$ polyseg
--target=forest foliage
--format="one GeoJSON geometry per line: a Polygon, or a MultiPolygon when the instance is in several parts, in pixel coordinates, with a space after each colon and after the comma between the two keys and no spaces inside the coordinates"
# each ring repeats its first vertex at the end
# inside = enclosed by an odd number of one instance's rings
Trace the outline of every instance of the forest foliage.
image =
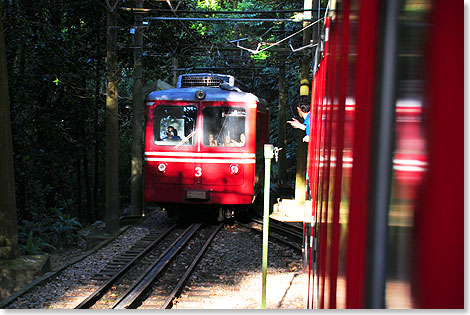
{"type": "MultiPolygon", "coordinates": [[[[9,84],[19,236],[24,252],[39,250],[52,250],[73,241],[67,238],[68,233],[97,220],[102,220],[104,215],[105,128],[106,46],[106,0],[41,0],[35,1],[3,0],[3,23],[5,31],[9,84]]],[[[278,139],[278,74],[280,61],[285,62],[288,92],[287,120],[294,115],[300,80],[300,54],[267,50],[254,56],[245,50],[234,49],[236,39],[245,47],[256,48],[257,43],[274,43],[300,29],[302,23],[256,22],[250,23],[186,21],[157,21],[145,23],[143,52],[144,86],[160,79],[172,84],[175,64],[177,59],[177,74],[192,72],[214,72],[231,74],[245,84],[245,90],[265,99],[270,107],[271,122],[270,141],[276,146],[278,139]]],[[[118,66],[121,74],[119,82],[119,125],[120,155],[119,184],[121,209],[126,210],[130,201],[130,171],[132,115],[133,34],[134,11],[122,9],[135,7],[135,1],[122,0],[118,4],[118,66]]],[[[210,0],[180,1],[178,10],[264,11],[303,8],[303,1],[210,0]]],[[[287,131],[287,157],[288,177],[291,182],[295,181],[295,156],[297,133],[289,127],[287,131]]],[[[184,16],[170,11],[166,1],[144,1],[145,9],[166,9],[152,16],[184,16]]],[[[281,14],[250,14],[243,17],[281,17],[281,14]]],[[[288,41],[295,47],[302,46],[302,35],[288,41]]],[[[199,17],[225,17],[220,15],[206,14],[199,17]]],[[[276,182],[277,170],[275,164],[273,178],[276,182]]],[[[283,17],[292,17],[295,13],[286,13],[283,17]]],[[[174,8],[178,1],[171,1],[174,8]]]]}

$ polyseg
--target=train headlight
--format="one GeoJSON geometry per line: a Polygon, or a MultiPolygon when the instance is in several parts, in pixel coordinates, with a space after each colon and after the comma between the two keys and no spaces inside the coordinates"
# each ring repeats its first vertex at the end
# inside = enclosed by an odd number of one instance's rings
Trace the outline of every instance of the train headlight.
{"type": "Polygon", "coordinates": [[[230,165],[230,171],[232,175],[238,175],[240,173],[240,169],[238,164],[234,164],[230,165]]]}
{"type": "Polygon", "coordinates": [[[165,172],[167,167],[166,164],[162,163],[160,163],[157,168],[160,172],[165,172]]]}
{"type": "Polygon", "coordinates": [[[197,100],[204,100],[206,96],[206,95],[205,91],[201,90],[198,90],[197,92],[196,90],[195,97],[197,100]]]}

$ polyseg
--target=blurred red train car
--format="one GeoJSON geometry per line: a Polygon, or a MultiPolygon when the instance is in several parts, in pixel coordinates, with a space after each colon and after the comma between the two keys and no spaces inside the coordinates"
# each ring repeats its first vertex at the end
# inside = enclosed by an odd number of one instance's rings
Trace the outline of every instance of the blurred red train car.
{"type": "Polygon", "coordinates": [[[176,89],[150,92],[146,101],[147,107],[145,135],[145,200],[165,207],[170,216],[179,217],[189,215],[189,212],[212,211],[217,210],[220,218],[232,218],[237,209],[243,209],[252,204],[259,190],[264,169],[262,161],[263,146],[268,140],[269,114],[265,105],[254,94],[243,92],[237,87],[233,76],[227,75],[202,73],[180,75],[176,89]]]}
{"type": "Polygon", "coordinates": [[[464,222],[463,103],[463,16],[445,1],[411,1],[341,0],[329,4],[332,9],[326,17],[322,57],[313,81],[308,169],[312,206],[310,220],[306,220],[306,234],[312,241],[307,243],[309,275],[307,308],[391,308],[395,309],[422,308],[464,308],[464,222]]]}

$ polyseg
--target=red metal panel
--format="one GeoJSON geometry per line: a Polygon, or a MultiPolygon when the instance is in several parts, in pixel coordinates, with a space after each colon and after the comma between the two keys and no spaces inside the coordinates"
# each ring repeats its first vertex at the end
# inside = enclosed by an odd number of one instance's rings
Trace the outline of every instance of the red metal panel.
{"type": "MultiPolygon", "coordinates": [[[[315,221],[314,225],[312,221],[310,235],[323,239],[319,233],[318,226],[322,221],[321,214],[321,195],[319,195],[320,185],[320,174],[321,152],[320,147],[322,144],[322,138],[325,133],[322,119],[324,109],[325,87],[325,78],[327,71],[327,58],[323,58],[320,62],[319,70],[317,72],[312,83],[312,98],[310,116],[311,121],[310,140],[308,150],[308,162],[307,167],[311,193],[312,205],[312,217],[315,221]]],[[[323,297],[323,285],[323,278],[316,276],[316,288],[317,298],[321,300],[323,297]]],[[[309,287],[310,289],[313,273],[323,272],[318,267],[323,265],[319,264],[316,271],[309,268],[309,287]]],[[[313,292],[309,291],[309,295],[307,304],[307,308],[314,307],[311,304],[313,292]]],[[[309,266],[312,266],[313,249],[311,245],[309,249],[310,255],[310,259],[309,266]]],[[[323,253],[324,247],[319,245],[318,257],[324,257],[323,253]]],[[[328,57],[328,39],[325,43],[324,51],[328,57]]],[[[329,29],[329,19],[327,18],[325,22],[327,30],[329,29]]]]}
{"type": "Polygon", "coordinates": [[[335,156],[334,177],[332,217],[331,257],[330,262],[330,277],[331,281],[329,293],[330,299],[328,308],[333,309],[337,308],[337,286],[339,267],[340,226],[339,222],[340,212],[341,193],[343,164],[344,134],[345,112],[346,88],[346,83],[348,67],[349,41],[349,20],[350,0],[345,0],[342,5],[339,24],[341,27],[341,42],[338,49],[339,55],[339,71],[338,94],[338,104],[333,104],[336,108],[333,115],[336,139],[334,148],[335,156]]]}
{"type": "Polygon", "coordinates": [[[204,163],[201,165],[202,169],[202,184],[205,186],[240,186],[244,184],[245,171],[249,167],[246,165],[235,163],[204,163]],[[231,165],[235,165],[234,164],[238,165],[241,171],[237,174],[231,174],[231,165]]]}
{"type": "Polygon", "coordinates": [[[369,184],[371,145],[373,98],[375,71],[376,43],[377,39],[379,3],[375,0],[361,0],[360,5],[358,35],[357,78],[358,85],[356,91],[356,113],[354,129],[354,139],[353,166],[351,182],[351,191],[350,210],[348,220],[348,227],[346,285],[346,308],[364,308],[365,278],[366,246],[369,184]]]}
{"type": "Polygon", "coordinates": [[[462,12],[456,9],[460,3],[444,1],[434,1],[431,35],[432,39],[429,48],[429,72],[427,73],[429,84],[427,91],[429,96],[427,140],[429,145],[429,169],[416,214],[416,263],[415,267],[416,277],[415,290],[418,308],[464,308],[464,196],[463,192],[464,184],[464,126],[463,122],[464,110],[463,63],[464,59],[463,38],[464,22],[462,12]]]}
{"type": "MultiPolygon", "coordinates": [[[[312,103],[310,115],[311,123],[310,140],[308,148],[309,163],[308,172],[309,179],[311,186],[312,212],[312,216],[315,220],[315,224],[312,224],[310,234],[318,238],[317,231],[317,222],[319,222],[319,210],[317,197],[318,189],[318,175],[319,163],[318,146],[320,130],[321,126],[318,122],[318,117],[320,114],[321,100],[323,93],[322,85],[324,81],[323,72],[324,66],[321,66],[326,63],[322,60],[319,70],[316,74],[313,83],[312,92],[312,103]]],[[[310,243],[309,253],[310,260],[309,265],[312,266],[312,260],[314,256],[313,249],[310,243]]],[[[316,290],[317,296],[321,295],[321,291],[319,288],[319,277],[316,275],[316,290]]],[[[309,287],[313,274],[317,272],[317,270],[312,270],[309,268],[309,287]]],[[[307,307],[311,307],[313,306],[308,304],[307,307]]],[[[318,253],[318,257],[320,257],[321,253],[318,253]]],[[[321,247],[317,250],[322,251],[321,247]]]]}
{"type": "MultiPolygon", "coordinates": [[[[169,184],[179,185],[186,184],[193,184],[195,176],[194,177],[195,171],[194,163],[188,162],[183,163],[181,162],[148,162],[148,173],[151,177],[150,181],[154,183],[169,184]],[[163,173],[157,169],[159,164],[163,164],[166,165],[166,169],[163,173]]],[[[177,157],[169,158],[170,159],[177,160],[177,157]]],[[[161,159],[169,159],[167,157],[161,159]]]]}
{"type": "Polygon", "coordinates": [[[324,110],[322,122],[325,131],[323,139],[322,154],[323,173],[321,186],[322,188],[321,198],[323,217],[320,227],[324,232],[324,240],[325,252],[322,270],[324,282],[323,286],[323,299],[320,300],[320,308],[328,307],[331,298],[330,291],[331,281],[335,281],[336,275],[331,276],[329,269],[331,265],[331,224],[330,199],[330,180],[331,163],[332,129],[332,113],[333,103],[335,99],[336,78],[337,38],[337,23],[330,23],[328,50],[327,53],[327,70],[325,98],[324,110]]]}
{"type": "Polygon", "coordinates": [[[326,56],[324,60],[324,65],[321,71],[323,76],[319,98],[316,121],[317,126],[316,143],[315,147],[316,151],[315,153],[318,158],[316,175],[318,183],[317,194],[318,214],[319,212],[317,228],[318,228],[319,247],[318,266],[317,264],[318,273],[319,287],[318,291],[319,297],[319,307],[324,309],[325,280],[327,249],[327,228],[323,228],[327,219],[326,214],[323,208],[323,169],[322,164],[324,157],[322,147],[324,141],[325,127],[323,120],[324,114],[325,99],[326,75],[328,68],[328,53],[325,47],[326,56]]]}
{"type": "MultiPolygon", "coordinates": [[[[342,28],[338,60],[327,64],[324,58],[312,84],[311,135],[308,169],[313,202],[312,211],[317,221],[310,232],[319,238],[318,256],[315,284],[318,307],[330,307],[364,308],[364,304],[368,226],[368,208],[371,146],[375,62],[378,22],[378,0],[357,0],[361,5],[352,4],[351,8],[360,9],[349,16],[350,1],[342,1],[336,17],[342,28]],[[334,162],[333,208],[328,210],[328,166],[334,162]],[[331,108],[324,106],[334,99],[333,94],[339,97],[333,113],[332,129],[324,129],[322,117],[326,113],[329,127],[331,108]],[[339,300],[343,289],[338,281],[344,267],[343,259],[346,263],[346,304],[339,300]],[[333,74],[337,61],[340,69],[337,94],[330,89],[336,83],[333,74]],[[335,139],[329,152],[329,137],[335,135],[335,139]],[[344,260],[344,245],[343,240],[346,235],[347,251],[344,260]],[[328,90],[327,101],[324,105],[325,86],[328,90]],[[355,38],[359,40],[356,55],[355,38]],[[349,87],[356,85],[356,89],[353,93],[349,87]],[[345,198],[350,192],[350,202],[345,198]],[[329,223],[330,210],[333,215],[329,223]]],[[[457,24],[460,31],[463,21],[450,7],[436,1],[430,34],[439,40],[432,41],[429,50],[428,74],[430,81],[427,95],[429,99],[424,122],[428,122],[426,139],[429,151],[429,167],[425,187],[419,187],[426,164],[426,158],[423,154],[421,108],[397,102],[397,112],[394,170],[395,177],[392,207],[397,207],[397,202],[405,201],[410,206],[417,203],[416,193],[420,198],[413,226],[405,220],[397,220],[396,211],[404,211],[405,207],[399,207],[391,216],[391,235],[405,242],[412,228],[416,238],[413,261],[408,255],[408,251],[394,242],[388,259],[394,261],[397,253],[402,256],[398,265],[392,265],[387,280],[386,307],[396,307],[412,301],[397,303],[396,299],[409,296],[409,284],[406,272],[410,261],[414,263],[414,288],[415,306],[422,308],[463,308],[464,277],[463,220],[463,197],[460,192],[463,186],[462,154],[463,126],[459,123],[463,113],[461,69],[462,50],[453,48],[463,35],[449,26],[457,24]]],[[[334,36],[336,29],[332,26],[329,36],[334,36]]]]}

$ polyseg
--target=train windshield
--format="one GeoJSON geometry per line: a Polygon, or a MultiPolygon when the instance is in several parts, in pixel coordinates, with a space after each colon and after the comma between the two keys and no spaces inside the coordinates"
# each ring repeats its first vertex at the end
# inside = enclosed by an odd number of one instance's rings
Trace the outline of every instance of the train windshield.
{"type": "Polygon", "coordinates": [[[220,106],[222,107],[207,107],[203,109],[203,144],[207,146],[236,146],[241,147],[246,145],[246,134],[245,129],[246,113],[244,108],[232,107],[220,106]]]}
{"type": "Polygon", "coordinates": [[[197,110],[196,106],[161,105],[156,107],[154,113],[154,133],[155,137],[154,140],[155,144],[173,146],[178,149],[181,146],[189,146],[194,145],[195,141],[197,110]]]}

